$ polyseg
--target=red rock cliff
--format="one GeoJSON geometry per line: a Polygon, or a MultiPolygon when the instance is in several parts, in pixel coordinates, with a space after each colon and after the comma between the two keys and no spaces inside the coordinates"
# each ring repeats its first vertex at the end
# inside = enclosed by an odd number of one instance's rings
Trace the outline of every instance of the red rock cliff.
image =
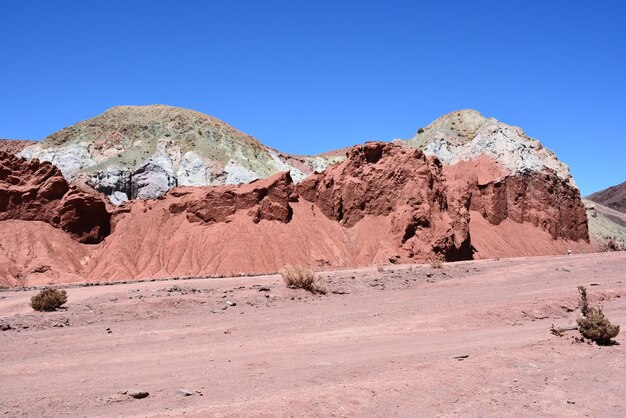
{"type": "Polygon", "coordinates": [[[78,190],[76,187],[69,185],[58,169],[49,162],[29,161],[4,152],[0,152],[0,220],[19,220],[42,221],[67,232],[82,243],[97,243],[110,233],[110,217],[103,200],[97,197],[78,190]]]}
{"type": "Polygon", "coordinates": [[[458,202],[448,202],[446,185],[440,162],[435,158],[425,156],[421,150],[404,148],[390,143],[369,143],[351,149],[343,163],[328,168],[323,172],[312,175],[298,186],[299,193],[305,200],[315,203],[326,216],[339,222],[347,227],[352,227],[367,215],[382,216],[391,215],[393,234],[399,247],[411,258],[424,258],[433,252],[442,255],[449,260],[472,259],[468,225],[469,217],[467,206],[458,202]]]}
{"type": "Polygon", "coordinates": [[[582,240],[588,242],[589,238],[586,213],[578,190],[565,180],[558,177],[555,172],[548,169],[520,174],[510,175],[493,160],[486,157],[466,162],[462,162],[444,168],[450,192],[456,199],[467,200],[463,202],[470,210],[478,212],[493,225],[498,225],[506,219],[521,223],[529,223],[548,232],[553,239],[582,240]]]}

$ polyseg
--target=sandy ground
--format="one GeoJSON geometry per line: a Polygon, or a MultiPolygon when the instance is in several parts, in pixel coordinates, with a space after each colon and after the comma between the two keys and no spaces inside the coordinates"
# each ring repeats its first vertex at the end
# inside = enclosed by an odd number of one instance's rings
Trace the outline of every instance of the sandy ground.
{"type": "Polygon", "coordinates": [[[328,295],[312,295],[304,291],[285,288],[279,276],[163,281],[69,288],[67,310],[50,313],[35,313],[27,305],[35,290],[0,292],[0,325],[12,328],[0,333],[0,414],[7,416],[333,416],[626,416],[626,329],[616,338],[621,344],[606,347],[574,342],[575,330],[560,338],[549,333],[550,325],[564,326],[576,323],[577,285],[586,285],[592,302],[601,304],[611,321],[626,327],[626,253],[596,254],[478,261],[447,264],[440,271],[427,266],[387,266],[384,273],[371,268],[320,274],[328,295]],[[121,392],[138,389],[149,391],[149,397],[137,400],[121,392]],[[179,394],[179,388],[189,389],[190,397],[179,394]]]}

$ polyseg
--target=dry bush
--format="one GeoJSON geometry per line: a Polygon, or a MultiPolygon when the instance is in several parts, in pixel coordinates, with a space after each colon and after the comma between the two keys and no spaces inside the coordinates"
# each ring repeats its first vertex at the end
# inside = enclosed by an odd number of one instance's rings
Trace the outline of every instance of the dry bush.
{"type": "Polygon", "coordinates": [[[444,261],[442,257],[439,255],[432,255],[428,260],[429,263],[431,267],[437,269],[441,269],[443,266],[444,261]]]}
{"type": "Polygon", "coordinates": [[[551,333],[556,336],[561,337],[565,334],[564,330],[562,328],[558,328],[553,324],[552,323],[550,330],[551,333]]]}
{"type": "Polygon", "coordinates": [[[620,328],[619,325],[612,325],[608,319],[604,315],[601,309],[589,308],[588,312],[586,317],[579,318],[577,321],[580,333],[586,338],[594,341],[599,345],[609,345],[613,342],[611,340],[616,337],[619,333],[620,328]]]}
{"type": "Polygon", "coordinates": [[[67,302],[67,295],[65,290],[59,290],[51,288],[44,288],[36,295],[31,298],[31,302],[30,304],[33,309],[39,311],[55,311],[67,302]]]}
{"type": "Polygon", "coordinates": [[[382,273],[385,271],[384,266],[381,264],[377,264],[377,272],[382,273]]]}
{"type": "Polygon", "coordinates": [[[283,278],[287,287],[304,289],[315,294],[319,293],[324,295],[326,292],[319,284],[314,272],[308,267],[304,266],[296,266],[288,265],[279,271],[279,272],[283,278]]]}
{"type": "Polygon", "coordinates": [[[587,298],[586,289],[584,286],[579,286],[578,289],[580,294],[579,305],[581,311],[582,317],[577,320],[578,327],[582,336],[595,342],[599,345],[607,345],[611,344],[611,340],[617,336],[620,329],[619,325],[612,325],[608,319],[604,315],[600,308],[590,308],[587,298]]]}
{"type": "Polygon", "coordinates": [[[586,288],[583,286],[578,286],[579,294],[579,307],[581,311],[581,313],[583,317],[587,315],[589,309],[589,305],[587,297],[586,288]]]}
{"type": "Polygon", "coordinates": [[[606,237],[606,240],[602,247],[603,247],[603,250],[607,252],[622,251],[624,250],[623,246],[617,238],[613,237],[606,237]]]}

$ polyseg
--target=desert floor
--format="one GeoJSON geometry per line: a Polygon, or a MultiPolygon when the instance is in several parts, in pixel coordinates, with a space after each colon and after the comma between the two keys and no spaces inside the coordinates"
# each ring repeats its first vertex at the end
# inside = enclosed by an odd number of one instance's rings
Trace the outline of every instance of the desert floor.
{"type": "Polygon", "coordinates": [[[68,288],[67,310],[50,313],[33,312],[27,303],[36,290],[0,292],[0,326],[11,329],[0,331],[0,414],[7,416],[321,416],[626,416],[626,329],[616,338],[621,344],[605,347],[574,341],[576,330],[559,337],[550,334],[550,325],[573,326],[577,316],[577,285],[586,285],[592,304],[600,304],[611,321],[626,327],[626,252],[449,263],[439,270],[426,265],[387,266],[382,274],[371,268],[319,273],[328,295],[315,295],[285,287],[279,275],[216,279],[175,280],[68,288]],[[136,400],[123,392],[140,389],[150,393],[146,398],[136,400]],[[192,395],[182,396],[181,387],[192,395]]]}

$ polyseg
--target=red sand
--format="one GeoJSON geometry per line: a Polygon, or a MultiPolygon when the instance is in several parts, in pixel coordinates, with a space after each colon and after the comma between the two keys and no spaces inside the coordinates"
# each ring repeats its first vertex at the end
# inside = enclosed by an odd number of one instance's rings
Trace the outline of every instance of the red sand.
{"type": "Polygon", "coordinates": [[[581,240],[576,241],[561,239],[553,239],[547,231],[540,230],[530,223],[519,223],[506,218],[498,226],[490,223],[477,212],[471,211],[470,231],[473,247],[477,250],[474,254],[474,259],[486,259],[498,257],[510,257],[539,256],[547,254],[555,254],[566,255],[570,249],[576,254],[598,251],[593,245],[581,240]]]}
{"type": "Polygon", "coordinates": [[[573,343],[574,330],[560,338],[549,334],[550,325],[565,326],[576,323],[576,285],[586,285],[593,305],[599,302],[612,322],[626,325],[626,252],[448,263],[439,271],[426,266],[386,266],[386,272],[378,273],[372,268],[321,274],[323,285],[332,293],[317,297],[300,290],[286,289],[277,276],[136,283],[67,289],[69,298],[66,312],[34,313],[27,304],[34,291],[7,291],[0,293],[0,322],[14,328],[0,333],[0,410],[8,416],[277,416],[502,416],[624,416],[626,396],[624,330],[616,339],[622,344],[608,347],[573,343]],[[134,399],[119,392],[140,387],[150,393],[146,399],[134,399]],[[185,398],[176,392],[181,386],[194,394],[185,398]],[[223,309],[228,299],[237,305],[223,309]],[[270,288],[267,292],[259,291],[258,284],[270,288]]]}

